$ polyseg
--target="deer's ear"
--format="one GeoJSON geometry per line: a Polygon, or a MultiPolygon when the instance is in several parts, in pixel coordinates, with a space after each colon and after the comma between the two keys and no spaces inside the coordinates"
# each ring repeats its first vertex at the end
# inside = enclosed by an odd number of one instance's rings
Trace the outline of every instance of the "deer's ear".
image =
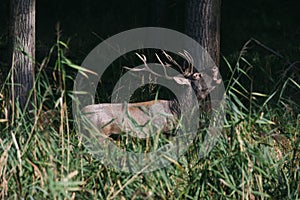
{"type": "Polygon", "coordinates": [[[177,83],[181,85],[190,85],[190,81],[186,78],[182,77],[178,77],[177,75],[177,77],[173,77],[173,78],[176,82],[177,83]]]}

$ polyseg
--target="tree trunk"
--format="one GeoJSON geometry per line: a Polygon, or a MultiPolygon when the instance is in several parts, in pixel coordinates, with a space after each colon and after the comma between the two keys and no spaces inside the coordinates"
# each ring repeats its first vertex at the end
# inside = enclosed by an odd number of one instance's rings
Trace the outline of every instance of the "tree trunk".
{"type": "Polygon", "coordinates": [[[220,10],[221,0],[188,0],[186,3],[186,34],[196,40],[210,55],[213,60],[218,67],[219,62],[220,46],[220,10]]]}
{"type": "MultiPolygon", "coordinates": [[[[21,109],[23,110],[27,101],[29,100],[29,91],[33,88],[34,78],[34,71],[35,49],[35,0],[11,0],[10,3],[10,21],[10,42],[11,62],[13,75],[13,79],[14,83],[12,89],[12,103],[19,101],[21,109]]],[[[32,100],[28,105],[28,109],[33,108],[31,107],[32,100]]]]}

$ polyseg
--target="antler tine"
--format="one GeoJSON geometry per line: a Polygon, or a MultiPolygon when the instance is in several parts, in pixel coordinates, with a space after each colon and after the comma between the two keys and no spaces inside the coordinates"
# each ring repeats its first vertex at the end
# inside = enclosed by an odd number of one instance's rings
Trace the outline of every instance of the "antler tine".
{"type": "Polygon", "coordinates": [[[188,51],[184,50],[184,53],[185,57],[193,68],[194,65],[194,59],[193,58],[188,51]]]}
{"type": "Polygon", "coordinates": [[[143,62],[145,64],[147,64],[147,60],[145,55],[143,54],[139,55],[141,54],[135,53],[143,62]]]}
{"type": "Polygon", "coordinates": [[[188,76],[192,74],[193,73],[194,61],[191,55],[190,55],[185,49],[183,53],[179,52],[179,53],[188,63],[188,67],[185,69],[184,74],[186,76],[188,76]]]}
{"type": "Polygon", "coordinates": [[[161,75],[157,73],[150,69],[147,63],[147,60],[145,55],[141,54],[141,55],[137,53],[135,53],[143,62],[145,67],[143,68],[136,68],[122,67],[128,70],[137,72],[138,71],[147,71],[157,76],[161,77],[161,75]]]}
{"type": "Polygon", "coordinates": [[[190,73],[193,73],[194,68],[193,70],[194,66],[194,61],[193,57],[189,54],[189,51],[188,53],[185,49],[184,52],[185,54],[189,60],[189,62],[191,69],[190,73]]]}
{"type": "Polygon", "coordinates": [[[163,53],[170,62],[177,66],[182,74],[184,74],[182,67],[183,66],[181,66],[169,55],[164,51],[162,51],[163,53]]]}
{"type": "Polygon", "coordinates": [[[163,66],[164,74],[167,79],[173,79],[167,74],[166,67],[166,66],[169,67],[167,66],[171,66],[167,63],[164,64],[161,60],[159,56],[155,53],[156,56],[161,65],[163,66]]]}

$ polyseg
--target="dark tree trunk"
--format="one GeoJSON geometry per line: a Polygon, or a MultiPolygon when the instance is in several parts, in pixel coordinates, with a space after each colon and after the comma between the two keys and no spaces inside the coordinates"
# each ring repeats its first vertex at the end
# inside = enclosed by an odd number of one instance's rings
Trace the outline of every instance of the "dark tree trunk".
{"type": "MultiPolygon", "coordinates": [[[[10,48],[11,62],[13,74],[13,81],[14,81],[12,93],[12,102],[19,101],[21,109],[23,110],[27,101],[29,98],[29,91],[33,88],[34,78],[34,71],[35,49],[35,0],[11,0],[10,3],[10,48]]],[[[31,104],[28,104],[30,110],[31,108],[31,104]]]]}
{"type": "Polygon", "coordinates": [[[221,0],[188,0],[186,3],[186,34],[193,38],[200,44],[201,44],[203,48],[207,50],[213,60],[217,65],[219,64],[220,44],[220,10],[221,0]]]}

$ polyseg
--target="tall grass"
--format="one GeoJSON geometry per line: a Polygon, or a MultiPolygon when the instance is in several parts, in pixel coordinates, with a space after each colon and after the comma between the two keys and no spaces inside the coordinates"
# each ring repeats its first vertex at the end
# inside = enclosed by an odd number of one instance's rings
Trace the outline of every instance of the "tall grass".
{"type": "Polygon", "coordinates": [[[47,57],[39,66],[36,77],[35,88],[37,102],[35,106],[34,116],[28,115],[19,110],[17,104],[13,122],[9,121],[6,113],[10,105],[8,98],[10,74],[2,87],[0,94],[1,117],[0,122],[1,133],[0,142],[0,194],[2,199],[177,199],[300,199],[300,170],[299,163],[300,123],[299,106],[297,102],[292,103],[286,98],[284,90],[292,87],[300,89],[299,84],[296,80],[289,78],[283,79],[277,89],[266,94],[252,89],[254,78],[249,75],[254,66],[248,62],[244,53],[239,56],[233,65],[225,59],[226,65],[221,66],[228,69],[230,75],[226,83],[226,112],[225,123],[220,140],[207,156],[199,160],[195,151],[201,147],[199,141],[195,140],[194,145],[177,161],[173,161],[170,166],[150,173],[127,173],[114,170],[103,165],[96,159],[90,155],[83,145],[81,138],[76,135],[71,116],[71,100],[73,96],[70,88],[74,79],[71,71],[81,69],[64,56],[64,49],[68,47],[58,39],[47,57]],[[46,74],[44,68],[48,66],[53,68],[52,73],[46,74]]]}

